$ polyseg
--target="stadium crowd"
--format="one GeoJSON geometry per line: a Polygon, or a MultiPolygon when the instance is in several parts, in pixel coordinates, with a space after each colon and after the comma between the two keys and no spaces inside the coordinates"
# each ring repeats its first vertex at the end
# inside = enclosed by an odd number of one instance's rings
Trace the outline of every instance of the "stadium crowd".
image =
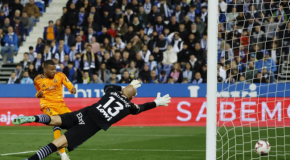
{"type": "MultiPolygon", "coordinates": [[[[218,55],[213,55],[207,52],[207,33],[208,0],[82,0],[68,0],[66,7],[63,7],[63,14],[59,20],[48,22],[48,26],[44,30],[43,37],[39,38],[35,47],[31,46],[25,54],[23,59],[7,83],[22,83],[26,84],[33,83],[34,76],[43,73],[43,62],[52,59],[56,64],[57,70],[62,72],[74,83],[129,83],[133,79],[138,79],[144,83],[189,83],[198,84],[207,82],[207,56],[218,56],[217,81],[221,83],[274,83],[279,76],[281,65],[288,55],[289,51],[290,24],[288,20],[289,10],[289,2],[285,0],[262,0],[239,0],[219,0],[218,49],[218,55]]],[[[4,8],[4,13],[0,11],[1,35],[5,34],[2,45],[2,54],[7,48],[16,47],[17,43],[9,43],[5,37],[11,33],[22,37],[19,31],[15,31],[16,27],[10,27],[9,21],[15,21],[16,26],[19,21],[15,13],[14,17],[8,19],[4,8]]],[[[22,17],[19,18],[25,29],[30,29],[29,20],[25,21],[25,17],[37,18],[39,13],[30,13],[26,5],[23,10],[18,8],[15,12],[22,10],[22,17]]],[[[14,7],[18,5],[20,0],[15,0],[14,7]]],[[[33,0],[28,3],[33,4],[33,0]]]]}

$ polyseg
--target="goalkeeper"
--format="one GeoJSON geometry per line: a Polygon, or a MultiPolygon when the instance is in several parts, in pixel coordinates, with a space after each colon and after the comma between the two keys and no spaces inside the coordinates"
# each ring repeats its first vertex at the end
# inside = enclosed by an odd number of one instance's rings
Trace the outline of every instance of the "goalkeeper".
{"type": "Polygon", "coordinates": [[[89,106],[77,111],[60,115],[50,116],[44,114],[36,116],[26,116],[18,117],[14,119],[13,124],[17,125],[34,122],[41,123],[51,126],[59,126],[64,129],[69,129],[65,134],[60,137],[56,139],[51,143],[43,147],[34,155],[26,160],[40,160],[48,156],[59,149],[65,147],[70,151],[75,149],[95,134],[102,129],[106,131],[111,125],[119,121],[124,118],[130,114],[136,115],[144,111],[149,110],[158,106],[167,106],[171,99],[168,94],[160,98],[160,93],[157,94],[157,98],[152,102],[144,103],[146,104],[137,105],[130,102],[137,93],[137,88],[141,86],[140,82],[137,80],[133,80],[130,85],[129,85],[124,88],[120,86],[112,85],[106,85],[104,88],[105,95],[96,103],[91,106],[89,106]]]}

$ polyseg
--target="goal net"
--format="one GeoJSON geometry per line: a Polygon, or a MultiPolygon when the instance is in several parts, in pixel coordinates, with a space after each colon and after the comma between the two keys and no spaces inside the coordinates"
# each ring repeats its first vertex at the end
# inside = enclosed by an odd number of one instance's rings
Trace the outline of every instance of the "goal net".
{"type": "Polygon", "coordinates": [[[289,0],[219,0],[219,7],[218,44],[218,73],[217,116],[217,148],[216,146],[217,159],[222,160],[247,160],[254,159],[283,160],[290,159],[290,86],[290,76],[288,76],[290,72],[289,45],[290,47],[290,25],[289,21],[290,15],[289,7],[290,3],[289,0]],[[260,156],[255,153],[255,145],[258,140],[265,140],[269,142],[271,146],[271,150],[268,156],[260,156]]]}

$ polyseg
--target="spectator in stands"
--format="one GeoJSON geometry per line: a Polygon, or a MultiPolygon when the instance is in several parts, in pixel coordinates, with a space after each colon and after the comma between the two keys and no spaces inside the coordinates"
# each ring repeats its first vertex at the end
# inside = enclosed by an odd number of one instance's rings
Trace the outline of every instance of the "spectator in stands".
{"type": "Polygon", "coordinates": [[[119,73],[120,69],[122,68],[121,65],[122,67],[122,62],[121,55],[119,50],[116,50],[115,53],[115,55],[109,59],[109,61],[107,63],[107,68],[113,72],[119,73]]]}
{"type": "MultiPolygon", "coordinates": [[[[139,7],[139,11],[137,15],[137,16],[139,19],[141,23],[142,24],[149,24],[148,23],[148,17],[146,13],[144,12],[144,8],[141,4],[139,7]]],[[[145,27],[142,25],[143,28],[145,27]]]]}
{"type": "Polygon", "coordinates": [[[56,26],[54,26],[54,24],[52,20],[51,20],[47,23],[49,23],[49,26],[44,28],[43,38],[47,43],[51,43],[51,41],[58,41],[59,37],[59,32],[56,26]]]}
{"type": "Polygon", "coordinates": [[[117,25],[116,30],[116,34],[122,37],[127,33],[128,29],[128,26],[125,22],[124,24],[124,19],[122,18],[120,18],[118,22],[119,22],[117,25]]]}
{"type": "Polygon", "coordinates": [[[21,3],[20,5],[20,0],[15,0],[12,6],[12,8],[11,13],[15,13],[16,10],[19,10],[20,12],[21,13],[23,9],[23,5],[21,3]]]}
{"type": "Polygon", "coordinates": [[[255,44],[260,43],[259,46],[260,48],[264,45],[261,43],[265,42],[266,39],[264,31],[262,31],[260,25],[259,26],[255,26],[255,30],[252,34],[251,39],[250,37],[250,42],[251,44],[255,44]]]}
{"type": "Polygon", "coordinates": [[[21,18],[21,14],[19,13],[22,13],[18,10],[17,9],[14,13],[14,16],[11,15],[11,20],[14,21],[15,21],[15,18],[19,18],[20,19],[21,18]]]}
{"type": "Polygon", "coordinates": [[[102,84],[103,82],[99,77],[97,73],[94,73],[93,76],[92,81],[89,83],[96,84],[102,84]]]}
{"type": "MultiPolygon", "coordinates": [[[[148,49],[146,45],[143,45],[142,50],[139,51],[139,53],[140,53],[142,58],[145,62],[149,62],[149,57],[151,54],[151,53],[148,49]]],[[[134,43],[133,44],[134,46],[134,43]]]]}
{"type": "Polygon", "coordinates": [[[124,71],[123,75],[120,81],[118,82],[121,83],[130,83],[132,81],[132,77],[131,79],[128,71],[124,71]]]}
{"type": "Polygon", "coordinates": [[[35,52],[39,53],[43,53],[44,51],[45,46],[43,42],[43,39],[42,38],[38,38],[36,47],[35,48],[35,52]]]}
{"type": "Polygon", "coordinates": [[[63,25],[62,27],[61,20],[59,19],[57,19],[55,23],[55,27],[58,29],[59,33],[63,33],[64,29],[63,31],[63,25]]]}
{"type": "Polygon", "coordinates": [[[155,70],[157,75],[158,73],[159,75],[158,68],[158,63],[154,60],[154,56],[152,54],[151,56],[150,54],[148,63],[150,72],[151,70],[155,70]]]}
{"type": "Polygon", "coordinates": [[[11,11],[13,15],[14,12],[12,12],[12,8],[13,7],[9,6],[9,2],[8,1],[4,1],[3,6],[1,8],[4,12],[6,17],[10,17],[11,15],[11,11]]]}
{"type": "Polygon", "coordinates": [[[139,70],[143,68],[145,63],[143,59],[142,58],[140,53],[137,53],[136,56],[136,68],[139,69],[139,70]]]}
{"type": "Polygon", "coordinates": [[[110,19],[108,10],[105,9],[103,12],[103,15],[100,19],[102,27],[103,26],[107,28],[111,27],[110,26],[110,19]]]}
{"type": "Polygon", "coordinates": [[[75,39],[76,39],[74,34],[71,33],[71,31],[70,27],[68,27],[65,29],[65,33],[61,35],[60,36],[59,38],[64,40],[64,44],[70,47],[75,43],[75,39]]]}
{"type": "Polygon", "coordinates": [[[23,70],[27,71],[31,62],[30,62],[28,53],[26,51],[24,54],[24,58],[21,62],[20,60],[20,64],[22,64],[22,66],[23,70]]]}
{"type": "Polygon", "coordinates": [[[187,78],[187,80],[190,84],[193,79],[194,74],[195,76],[195,71],[194,71],[191,69],[192,67],[190,62],[187,62],[184,69],[182,73],[182,78],[187,78]]]}
{"type": "MultiPolygon", "coordinates": [[[[63,23],[65,27],[66,26],[70,26],[72,29],[76,29],[78,22],[78,12],[76,8],[76,5],[74,3],[70,3],[70,6],[68,7],[67,5],[67,8],[69,8],[68,10],[65,14],[65,18],[63,23]]],[[[80,0],[79,0],[77,1],[82,1],[80,0]]]]}
{"type": "Polygon", "coordinates": [[[255,69],[254,62],[249,62],[245,72],[245,78],[248,82],[252,83],[252,81],[256,76],[258,72],[258,71],[259,70],[255,69]]]}
{"type": "Polygon", "coordinates": [[[236,22],[236,18],[238,17],[239,13],[236,12],[236,8],[233,7],[231,13],[227,13],[226,15],[227,25],[227,29],[226,27],[227,31],[231,31],[233,26],[234,26],[236,22]]]}
{"type": "Polygon", "coordinates": [[[107,83],[114,84],[118,83],[119,82],[119,78],[117,77],[115,72],[112,72],[111,76],[108,80],[107,83]]]}
{"type": "Polygon", "coordinates": [[[22,67],[22,64],[20,63],[18,63],[16,68],[14,72],[16,73],[16,77],[19,79],[22,79],[24,71],[22,67]]]}
{"type": "Polygon", "coordinates": [[[110,79],[111,75],[110,70],[106,69],[106,64],[105,63],[101,63],[100,68],[97,73],[98,73],[98,77],[103,81],[101,82],[106,82],[110,79]]]}
{"type": "Polygon", "coordinates": [[[80,26],[84,26],[82,25],[84,24],[86,19],[85,20],[86,17],[85,12],[85,8],[83,7],[81,7],[78,14],[78,20],[77,27],[80,28],[80,26]]]}
{"type": "Polygon", "coordinates": [[[68,1],[66,5],[67,9],[68,7],[69,9],[72,3],[75,5],[76,10],[79,10],[82,6],[82,1],[80,0],[68,0],[68,1]]]}
{"type": "Polygon", "coordinates": [[[167,81],[167,75],[165,71],[161,71],[160,75],[159,76],[159,83],[166,83],[167,81]]]}
{"type": "Polygon", "coordinates": [[[126,46],[124,42],[122,42],[121,38],[118,34],[115,38],[116,41],[113,46],[114,46],[119,50],[122,52],[124,51],[125,47],[126,46]]]}
{"type": "Polygon", "coordinates": [[[140,80],[141,79],[143,83],[148,83],[150,80],[150,76],[151,78],[150,73],[148,62],[147,64],[146,62],[142,70],[140,70],[139,75],[140,80]]]}
{"type": "Polygon", "coordinates": [[[30,21],[29,17],[28,17],[26,12],[23,12],[22,15],[22,17],[20,17],[20,20],[24,26],[24,31],[26,36],[29,36],[30,22],[30,21]]]}
{"type": "Polygon", "coordinates": [[[135,68],[135,61],[131,61],[130,64],[120,70],[120,72],[121,74],[125,72],[126,71],[128,71],[129,74],[132,79],[137,79],[138,77],[139,72],[137,68],[135,68]]]}
{"type": "Polygon", "coordinates": [[[89,84],[90,82],[89,72],[85,71],[84,73],[83,71],[82,83],[85,84],[89,84]]]}
{"type": "Polygon", "coordinates": [[[111,25],[109,26],[111,26],[108,31],[107,33],[110,34],[114,39],[116,36],[116,30],[115,23],[111,22],[111,25]]]}
{"type": "Polygon", "coordinates": [[[1,9],[0,10],[0,26],[2,27],[4,23],[5,18],[7,18],[5,15],[4,11],[1,9]]]}
{"type": "Polygon", "coordinates": [[[57,49],[58,50],[56,45],[56,41],[54,40],[49,43],[46,44],[49,45],[50,43],[50,47],[49,50],[52,55],[53,53],[52,57],[53,56],[52,58],[54,58],[56,53],[57,53],[57,49]]]}
{"type": "Polygon", "coordinates": [[[277,67],[274,61],[270,58],[269,53],[268,51],[264,51],[264,58],[256,62],[255,64],[256,70],[257,68],[259,72],[263,72],[262,71],[265,67],[267,70],[266,74],[267,73],[269,75],[270,83],[273,83],[275,80],[274,74],[277,70],[277,67]]]}
{"type": "Polygon", "coordinates": [[[50,45],[46,44],[45,47],[43,55],[43,59],[44,61],[48,60],[52,60],[50,59],[54,58],[54,54],[51,52],[54,52],[50,50],[50,45]]]}
{"type": "Polygon", "coordinates": [[[100,50],[100,45],[97,41],[96,43],[96,38],[94,35],[91,39],[91,44],[93,53],[98,53],[100,50]]]}
{"type": "Polygon", "coordinates": [[[75,45],[77,52],[81,53],[82,52],[85,50],[85,46],[84,48],[85,42],[83,42],[81,36],[79,35],[77,35],[76,40],[76,44],[75,45]]]}
{"type": "Polygon", "coordinates": [[[168,84],[174,84],[174,80],[173,77],[169,77],[168,80],[168,84]]]}
{"type": "Polygon", "coordinates": [[[268,82],[265,77],[262,76],[262,73],[257,73],[257,74],[256,78],[254,78],[252,83],[268,83],[268,82]]]}
{"type": "Polygon", "coordinates": [[[39,15],[40,15],[39,8],[35,5],[34,0],[29,0],[29,3],[25,5],[24,10],[23,8],[23,12],[26,12],[27,13],[29,18],[30,18],[30,29],[28,30],[32,30],[33,27],[36,19],[38,19],[39,15]]]}
{"type": "Polygon", "coordinates": [[[8,33],[8,29],[11,25],[10,20],[9,18],[5,18],[4,23],[2,27],[4,33],[7,34],[8,33]]]}
{"type": "Polygon", "coordinates": [[[43,73],[42,63],[44,62],[43,58],[41,53],[37,53],[37,57],[36,58],[33,62],[33,64],[35,68],[35,69],[38,73],[39,74],[43,73]]]}
{"type": "Polygon", "coordinates": [[[181,63],[182,66],[184,66],[184,63],[187,62],[188,62],[190,55],[194,54],[188,49],[188,45],[187,43],[183,43],[182,46],[182,50],[177,54],[178,58],[178,62],[181,63]]]}
{"type": "Polygon", "coordinates": [[[28,57],[30,62],[33,62],[36,57],[37,57],[37,53],[35,52],[34,51],[33,47],[31,46],[27,49],[29,49],[28,53],[28,57]]]}
{"type": "Polygon", "coordinates": [[[203,83],[203,79],[201,77],[200,73],[198,72],[195,73],[195,79],[191,82],[194,84],[199,84],[203,83]]]}
{"type": "Polygon", "coordinates": [[[79,77],[81,77],[81,73],[77,68],[72,65],[74,65],[73,62],[68,62],[68,64],[65,68],[64,66],[63,72],[69,80],[73,83],[75,83],[80,82],[79,77]]]}
{"type": "Polygon", "coordinates": [[[126,42],[128,44],[133,38],[136,34],[134,31],[133,26],[130,25],[128,28],[128,33],[127,31],[124,35],[125,44],[126,42]]]}
{"type": "Polygon", "coordinates": [[[18,40],[17,33],[16,35],[13,31],[13,29],[14,28],[10,27],[8,29],[8,35],[7,33],[4,37],[4,41],[5,45],[1,50],[1,54],[3,58],[3,62],[5,63],[7,62],[11,62],[11,60],[13,56],[14,52],[18,50],[18,43],[17,45],[18,40]]]}
{"type": "Polygon", "coordinates": [[[158,78],[158,77],[155,70],[151,70],[153,71],[150,71],[150,81],[149,79],[148,83],[152,83],[157,84],[159,83],[158,78]]]}
{"type": "Polygon", "coordinates": [[[159,51],[159,48],[158,47],[154,47],[154,49],[152,55],[154,56],[154,60],[158,61],[157,62],[157,63],[161,63],[163,60],[163,53],[159,51]]]}
{"type": "Polygon", "coordinates": [[[28,69],[29,78],[30,77],[33,81],[34,79],[38,74],[35,69],[33,64],[31,62],[28,69]]]}
{"type": "Polygon", "coordinates": [[[92,46],[90,45],[88,45],[86,49],[86,51],[81,57],[80,68],[82,71],[86,71],[90,73],[90,75],[95,72],[98,71],[99,67],[99,60],[98,60],[96,55],[92,52],[92,46]]]}
{"type": "Polygon", "coordinates": [[[80,53],[76,53],[75,55],[75,59],[71,61],[74,63],[74,68],[75,66],[78,70],[82,70],[80,68],[81,57],[81,54],[80,53]]]}
{"type": "Polygon", "coordinates": [[[10,77],[9,78],[8,82],[6,83],[9,84],[14,84],[19,83],[19,81],[17,77],[16,78],[16,73],[14,72],[12,72],[10,77]]]}
{"type": "Polygon", "coordinates": [[[33,84],[33,80],[29,77],[29,75],[28,71],[24,71],[23,76],[23,77],[20,82],[22,84],[33,84]]]}
{"type": "Polygon", "coordinates": [[[232,49],[231,49],[229,44],[228,43],[225,45],[225,49],[223,50],[222,50],[221,54],[221,58],[223,58],[227,61],[232,61],[234,58],[234,53],[232,49]]]}
{"type": "Polygon", "coordinates": [[[88,29],[88,33],[86,38],[86,42],[92,43],[91,39],[92,41],[92,37],[97,37],[97,35],[95,31],[94,31],[92,27],[91,27],[89,28],[88,29]]]}
{"type": "Polygon", "coordinates": [[[23,23],[21,22],[19,17],[18,17],[14,19],[14,23],[13,27],[14,29],[14,33],[16,33],[18,37],[18,41],[17,45],[20,46],[22,42],[23,40],[24,42],[24,37],[25,29],[23,23]]]}
{"type": "Polygon", "coordinates": [[[278,10],[272,14],[274,15],[272,16],[277,17],[279,15],[281,15],[281,21],[283,22],[287,22],[288,20],[288,16],[286,11],[285,13],[284,7],[282,3],[280,3],[279,6],[278,10]]]}
{"type": "Polygon", "coordinates": [[[108,28],[104,27],[103,26],[101,35],[99,35],[98,42],[102,44],[104,43],[104,39],[107,38],[110,42],[111,40],[111,35],[107,33],[107,29],[108,28]]]}
{"type": "Polygon", "coordinates": [[[109,52],[113,49],[114,49],[114,46],[112,49],[112,47],[108,38],[105,38],[103,44],[102,42],[102,46],[106,49],[105,50],[109,52]]]}
{"type": "Polygon", "coordinates": [[[181,68],[179,63],[174,63],[173,68],[171,70],[169,75],[173,78],[175,83],[181,83],[182,79],[182,73],[181,68]]]}
{"type": "Polygon", "coordinates": [[[257,44],[256,43],[253,47],[252,53],[253,52],[254,52],[256,56],[256,59],[259,60],[263,59],[264,55],[264,54],[260,49],[259,45],[257,44]]]}
{"type": "Polygon", "coordinates": [[[58,59],[60,63],[63,63],[65,60],[65,55],[67,55],[69,61],[69,55],[65,52],[64,47],[63,45],[59,45],[55,54],[54,58],[58,59]]]}
{"type": "Polygon", "coordinates": [[[164,66],[167,65],[172,65],[172,64],[177,62],[177,56],[176,52],[174,52],[170,44],[169,46],[168,44],[167,49],[164,53],[163,51],[163,58],[162,62],[164,66]]]}

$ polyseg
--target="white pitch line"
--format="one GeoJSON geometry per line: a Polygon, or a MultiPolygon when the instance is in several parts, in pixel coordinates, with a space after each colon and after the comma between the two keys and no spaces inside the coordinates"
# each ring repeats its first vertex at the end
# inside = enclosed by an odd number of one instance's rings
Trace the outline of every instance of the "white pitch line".
{"type": "MultiPolygon", "coordinates": [[[[98,137],[98,135],[103,136],[139,136],[143,137],[143,136],[147,137],[150,136],[155,137],[153,136],[160,137],[180,137],[184,136],[189,137],[194,137],[194,135],[168,135],[152,134],[151,135],[149,134],[144,135],[138,134],[97,134],[98,137]]],[[[0,133],[0,135],[2,134],[6,135],[6,134],[10,135],[8,134],[21,135],[54,135],[51,133],[0,133]]]]}
{"type": "Polygon", "coordinates": [[[152,152],[202,152],[206,150],[163,150],[155,149],[157,150],[153,149],[75,149],[77,150],[86,151],[84,150],[90,151],[88,150],[93,151],[99,151],[97,150],[102,151],[137,151],[152,152]]]}
{"type": "Polygon", "coordinates": [[[6,156],[11,155],[24,154],[29,153],[36,152],[38,151],[26,151],[24,152],[20,152],[12,153],[0,154],[0,156],[6,156]]]}
{"type": "MultiPolygon", "coordinates": [[[[76,149],[76,151],[134,151],[151,152],[204,152],[207,150],[171,150],[149,149],[76,149]]],[[[26,151],[24,152],[8,153],[4,154],[0,154],[0,156],[19,155],[18,154],[34,153],[38,151],[26,151]]],[[[229,150],[229,152],[244,152],[241,150],[229,150]]],[[[285,152],[283,151],[276,151],[280,153],[285,152]]],[[[255,151],[253,150],[252,150],[253,152],[255,151]]],[[[287,151],[286,154],[288,153],[287,151]]]]}

